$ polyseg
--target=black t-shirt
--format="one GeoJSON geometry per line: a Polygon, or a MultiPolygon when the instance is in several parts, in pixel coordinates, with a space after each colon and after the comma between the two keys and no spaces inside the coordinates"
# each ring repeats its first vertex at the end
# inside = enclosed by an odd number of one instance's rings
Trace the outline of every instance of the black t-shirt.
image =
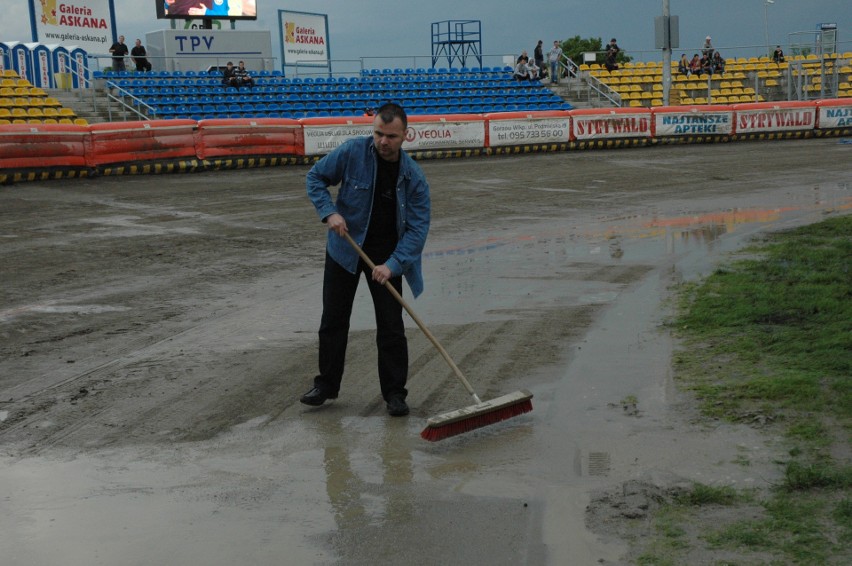
{"type": "Polygon", "coordinates": [[[110,50],[114,57],[120,57],[124,56],[128,54],[128,49],[126,44],[117,42],[111,46],[110,50]]]}
{"type": "Polygon", "coordinates": [[[377,265],[384,263],[390,256],[395,249],[398,239],[396,220],[397,205],[396,188],[399,171],[399,161],[393,162],[386,161],[377,156],[377,169],[372,208],[366,239],[364,245],[365,251],[377,265]]]}

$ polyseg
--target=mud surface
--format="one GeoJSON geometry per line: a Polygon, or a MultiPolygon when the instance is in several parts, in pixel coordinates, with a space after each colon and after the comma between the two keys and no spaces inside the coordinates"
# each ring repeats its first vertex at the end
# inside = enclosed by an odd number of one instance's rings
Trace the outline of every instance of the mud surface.
{"type": "Polygon", "coordinates": [[[700,277],[757,234],[849,213],[852,204],[851,144],[817,140],[670,147],[420,162],[432,185],[433,223],[424,260],[426,292],[412,304],[484,399],[525,388],[535,393],[533,413],[435,444],[418,438],[426,418],[473,403],[429,341],[410,323],[410,417],[389,419],[378,391],[371,303],[364,284],[359,289],[341,398],[315,410],[297,403],[315,373],[324,231],[304,193],[305,167],[34,183],[0,188],[0,515],[3,565],[246,564],[617,564],[630,562],[617,519],[642,517],[657,493],[689,481],[743,487],[773,481],[781,443],[755,429],[698,422],[691,399],[673,389],[670,366],[672,342],[664,324],[672,285],[700,277]]]}

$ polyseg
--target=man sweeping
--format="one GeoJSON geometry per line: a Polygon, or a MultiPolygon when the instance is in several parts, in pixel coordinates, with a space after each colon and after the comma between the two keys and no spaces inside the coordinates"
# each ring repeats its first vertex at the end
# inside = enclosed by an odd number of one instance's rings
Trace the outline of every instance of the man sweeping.
{"type": "Polygon", "coordinates": [[[408,350],[400,302],[384,286],[387,281],[401,295],[403,275],[415,298],[423,291],[421,256],[429,230],[431,207],[429,186],[421,169],[401,148],[408,125],[406,113],[398,104],[388,103],[377,109],[373,124],[373,136],[347,141],[314,165],[307,175],[307,192],[320,218],[328,227],[323,286],[323,309],[319,331],[319,373],[314,379],[312,388],[300,398],[301,403],[318,407],[327,400],[337,398],[342,381],[352,308],[361,273],[365,275],[374,306],[377,327],[378,369],[381,392],[390,416],[404,416],[410,412],[407,404],[408,350]],[[375,265],[372,270],[343,236],[349,234],[375,265]],[[329,188],[338,184],[337,197],[333,199],[329,188]]]}

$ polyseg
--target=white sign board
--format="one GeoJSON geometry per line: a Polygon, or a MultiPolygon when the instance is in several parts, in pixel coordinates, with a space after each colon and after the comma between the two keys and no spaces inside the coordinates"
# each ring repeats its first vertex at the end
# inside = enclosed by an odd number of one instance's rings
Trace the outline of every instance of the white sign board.
{"type": "Polygon", "coordinates": [[[415,122],[409,121],[403,148],[408,151],[466,148],[485,148],[485,120],[467,121],[442,121],[437,119],[433,122],[415,122]]]}
{"type": "Polygon", "coordinates": [[[149,58],[155,70],[185,71],[190,70],[196,71],[205,70],[211,66],[224,67],[229,60],[236,66],[241,59],[248,70],[271,70],[273,65],[272,60],[271,35],[269,31],[205,30],[201,29],[175,30],[169,29],[146,33],[146,44],[149,58]]]}
{"type": "Polygon", "coordinates": [[[282,51],[282,60],[284,65],[304,65],[328,67],[330,59],[327,15],[279,10],[279,29],[282,51]]]}
{"type": "Polygon", "coordinates": [[[815,127],[816,107],[765,107],[754,110],[737,109],[737,118],[736,131],[738,134],[747,133],[777,132],[788,131],[811,130],[815,127]]]}
{"type": "Polygon", "coordinates": [[[705,135],[732,135],[734,118],[733,111],[686,111],[684,112],[668,112],[654,113],[655,125],[655,135],[659,137],[705,135]]]}
{"type": "Polygon", "coordinates": [[[348,140],[356,137],[371,136],[373,132],[373,123],[364,124],[343,124],[313,125],[305,124],[303,128],[305,149],[305,155],[323,155],[329,153],[348,140]]]}
{"type": "Polygon", "coordinates": [[[29,0],[31,23],[34,41],[46,44],[73,45],[93,54],[106,54],[113,42],[115,25],[113,0],[29,0]]]}
{"type": "Polygon", "coordinates": [[[490,147],[537,144],[564,143],[569,142],[570,128],[570,123],[568,115],[563,117],[534,118],[524,119],[507,119],[491,118],[488,122],[490,147]]]}
{"type": "Polygon", "coordinates": [[[598,114],[588,115],[582,114],[572,115],[572,123],[574,139],[581,140],[638,138],[651,136],[651,113],[614,113],[608,114],[598,114]]]}
{"type": "Polygon", "coordinates": [[[845,128],[852,127],[852,100],[849,105],[841,106],[819,106],[819,129],[845,128]]]}

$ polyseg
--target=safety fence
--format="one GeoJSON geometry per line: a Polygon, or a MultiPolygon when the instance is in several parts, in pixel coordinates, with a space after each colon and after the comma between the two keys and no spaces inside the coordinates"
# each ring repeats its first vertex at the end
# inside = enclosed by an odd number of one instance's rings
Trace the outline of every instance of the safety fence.
{"type": "MultiPolygon", "coordinates": [[[[103,175],[148,174],[284,165],[310,164],[349,139],[372,134],[372,116],[289,119],[277,118],[192,120],[178,119],[81,125],[59,124],[13,124],[0,127],[0,183],[103,175]]],[[[852,99],[705,106],[556,110],[549,111],[411,116],[403,147],[416,159],[497,155],[685,143],[706,143],[748,140],[768,140],[849,135],[852,130],[852,99]]]]}

